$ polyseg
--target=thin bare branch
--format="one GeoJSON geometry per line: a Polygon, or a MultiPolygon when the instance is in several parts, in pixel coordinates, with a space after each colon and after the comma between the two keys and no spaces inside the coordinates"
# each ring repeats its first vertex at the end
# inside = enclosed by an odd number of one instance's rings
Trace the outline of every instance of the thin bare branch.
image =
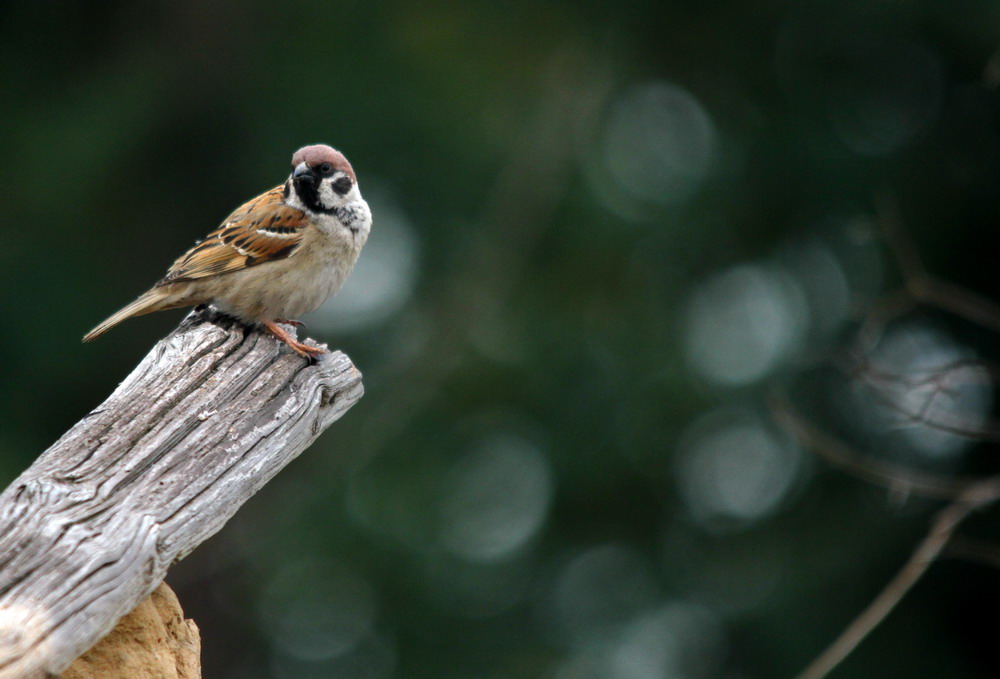
{"type": "Polygon", "coordinates": [[[990,299],[935,277],[929,277],[927,282],[914,297],[921,302],[951,313],[970,322],[996,332],[1000,334],[1000,307],[990,299]]]}
{"type": "Polygon", "coordinates": [[[994,384],[1000,374],[1000,367],[988,362],[975,359],[958,360],[911,375],[893,373],[880,367],[877,363],[865,357],[855,357],[848,372],[860,384],[864,385],[878,402],[904,417],[907,421],[966,438],[982,441],[1000,442],[1000,421],[989,418],[976,419],[955,415],[942,408],[934,408],[934,402],[943,395],[953,395],[961,386],[994,384]],[[925,389],[924,397],[918,401],[913,398],[915,390],[925,389]],[[970,379],[960,379],[966,376],[970,379]]]}
{"type": "Polygon", "coordinates": [[[915,244],[907,231],[903,228],[898,205],[893,195],[887,190],[876,196],[877,221],[904,280],[906,287],[914,298],[919,298],[918,292],[927,282],[929,277],[915,244]]]}
{"type": "MultiPolygon", "coordinates": [[[[942,396],[954,396],[963,385],[996,382],[997,367],[984,361],[962,359],[915,375],[901,375],[882,369],[870,358],[890,323],[922,305],[933,307],[1000,334],[1000,307],[984,297],[929,275],[911,238],[902,227],[897,205],[888,192],[877,197],[879,221],[887,244],[903,277],[903,289],[888,293],[868,311],[855,337],[848,374],[866,386],[879,401],[911,420],[927,427],[976,439],[1000,441],[1000,425],[992,422],[974,422],[933,413],[936,400],[942,396]],[[908,406],[901,397],[930,388],[916,408],[908,406]]],[[[931,524],[930,530],[898,573],[823,653],[810,663],[797,679],[821,679],[836,667],[879,625],[918,581],[934,561],[944,555],[961,557],[1000,567],[1000,548],[953,537],[957,528],[970,514],[1000,500],[1000,475],[978,480],[956,477],[946,478],[913,472],[904,468],[866,459],[836,438],[826,433],[798,412],[782,388],[773,388],[769,399],[777,419],[800,441],[830,463],[853,474],[889,488],[949,500],[931,524]]]]}
{"type": "Polygon", "coordinates": [[[973,512],[984,508],[1000,499],[1000,477],[991,477],[972,485],[962,492],[957,499],[939,512],[928,534],[920,544],[903,567],[871,603],[841,634],[836,640],[799,675],[797,679],[820,679],[824,677],[845,659],[893,609],[939,556],[954,534],[957,527],[973,512]]]}
{"type": "Polygon", "coordinates": [[[890,193],[884,192],[876,198],[879,225],[903,279],[905,290],[915,301],[946,311],[988,329],[1000,333],[1000,306],[990,299],[949,282],[933,276],[928,273],[913,241],[902,225],[897,204],[890,193]]]}
{"type": "Polygon", "coordinates": [[[1000,569],[1000,546],[994,543],[961,536],[956,536],[951,540],[941,557],[959,559],[1000,569]]]}
{"type": "Polygon", "coordinates": [[[906,289],[901,288],[894,291],[884,294],[872,304],[871,308],[865,314],[861,326],[857,332],[854,341],[855,351],[861,354],[867,354],[874,350],[885,333],[885,329],[891,322],[916,308],[918,304],[906,289]]]}
{"type": "Polygon", "coordinates": [[[805,447],[816,453],[830,464],[851,474],[894,491],[936,499],[954,500],[978,482],[974,479],[965,477],[945,477],[936,475],[917,473],[898,465],[867,459],[849,446],[816,426],[795,407],[783,388],[775,386],[771,390],[768,401],[776,420],[805,447]]]}

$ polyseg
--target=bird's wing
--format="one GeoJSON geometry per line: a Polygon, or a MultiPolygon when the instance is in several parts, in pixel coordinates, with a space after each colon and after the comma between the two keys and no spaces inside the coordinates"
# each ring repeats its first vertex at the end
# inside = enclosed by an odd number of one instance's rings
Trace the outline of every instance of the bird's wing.
{"type": "Polygon", "coordinates": [[[164,278],[155,285],[159,287],[177,282],[208,277],[236,271],[291,256],[301,243],[308,219],[302,211],[287,206],[283,201],[283,186],[278,186],[239,207],[214,231],[175,261],[164,278]]]}

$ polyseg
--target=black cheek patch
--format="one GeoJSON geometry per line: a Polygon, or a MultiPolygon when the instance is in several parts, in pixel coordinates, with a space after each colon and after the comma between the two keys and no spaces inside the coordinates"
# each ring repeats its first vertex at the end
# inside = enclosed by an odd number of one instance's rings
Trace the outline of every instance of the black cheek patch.
{"type": "Polygon", "coordinates": [[[342,176],[333,182],[333,189],[340,195],[344,195],[350,191],[352,187],[352,182],[348,177],[342,176]]]}

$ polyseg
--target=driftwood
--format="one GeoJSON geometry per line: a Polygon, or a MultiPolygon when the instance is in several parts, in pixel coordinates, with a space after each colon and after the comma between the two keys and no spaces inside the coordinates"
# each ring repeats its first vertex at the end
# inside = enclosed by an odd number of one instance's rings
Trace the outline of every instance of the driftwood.
{"type": "Polygon", "coordinates": [[[210,308],[193,312],[175,332],[160,342],[102,405],[82,419],[0,495],[0,679],[44,677],[59,673],[110,630],[160,584],[168,568],[220,529],[239,507],[358,400],[363,392],[360,374],[343,353],[333,352],[313,366],[270,337],[235,324],[210,308]]]}

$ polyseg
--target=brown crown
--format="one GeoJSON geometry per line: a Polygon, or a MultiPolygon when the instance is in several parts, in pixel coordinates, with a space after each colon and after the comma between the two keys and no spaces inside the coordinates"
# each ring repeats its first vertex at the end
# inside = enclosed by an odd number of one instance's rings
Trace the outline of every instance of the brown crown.
{"type": "Polygon", "coordinates": [[[336,169],[345,172],[355,183],[357,180],[352,167],[343,154],[327,145],[321,144],[304,146],[293,154],[291,164],[294,168],[304,161],[311,169],[328,162],[336,169]]]}

